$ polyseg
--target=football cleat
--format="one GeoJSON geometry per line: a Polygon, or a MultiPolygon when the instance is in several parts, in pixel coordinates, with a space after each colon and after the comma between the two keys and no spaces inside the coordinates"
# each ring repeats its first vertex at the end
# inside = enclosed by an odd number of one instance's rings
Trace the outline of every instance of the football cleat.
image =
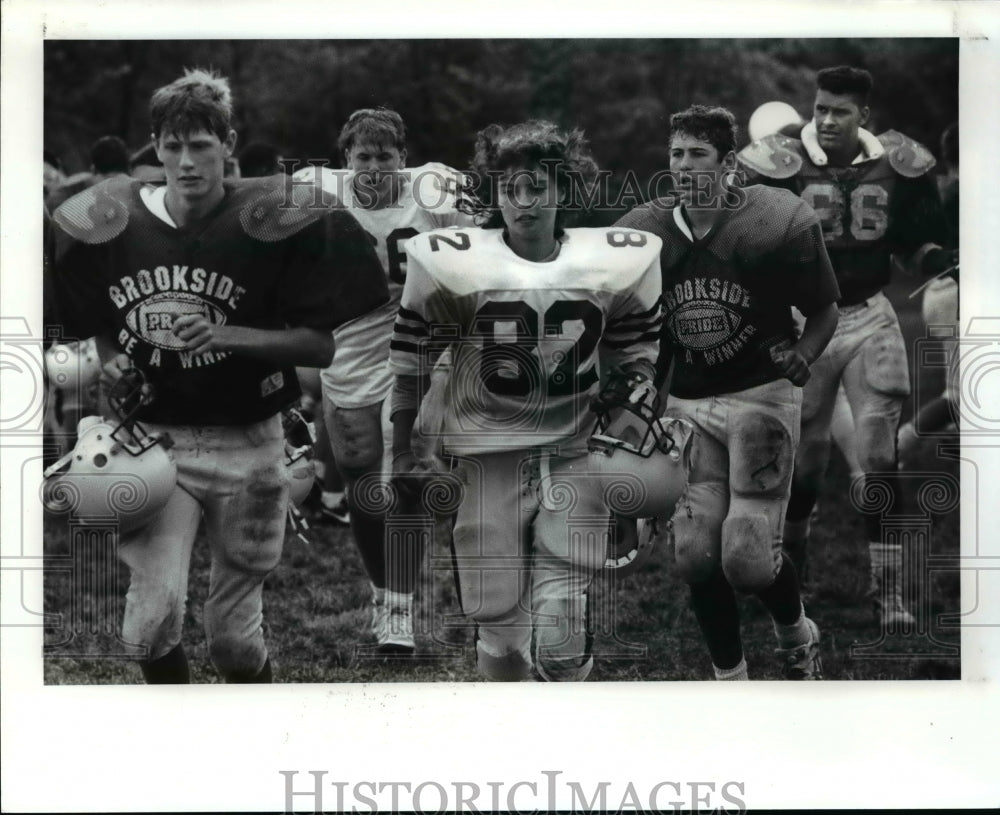
{"type": "MultiPolygon", "coordinates": [[[[642,398],[617,401],[617,407],[606,410],[596,406],[599,416],[596,429],[589,441],[589,465],[598,475],[605,501],[612,513],[629,518],[658,518],[665,521],[672,517],[675,505],[686,487],[690,463],[690,447],[695,427],[685,419],[659,416],[659,399],[654,391],[642,393],[642,398]]],[[[600,406],[615,403],[603,393],[596,402],[600,406]]]]}
{"type": "Polygon", "coordinates": [[[806,623],[810,631],[810,641],[804,644],[790,649],[777,649],[777,653],[783,660],[783,674],[785,679],[798,681],[823,679],[822,672],[822,665],[819,650],[820,634],[817,624],[812,620],[806,617],[806,623]]]}
{"type": "Polygon", "coordinates": [[[412,655],[415,650],[415,644],[412,621],[412,612],[411,603],[398,606],[391,606],[383,605],[384,613],[384,623],[376,635],[378,652],[385,655],[402,656],[412,655]]]}
{"type": "Polygon", "coordinates": [[[169,500],[177,481],[177,467],[169,450],[173,443],[168,434],[147,433],[135,419],[137,411],[148,400],[149,392],[141,372],[134,369],[125,373],[111,389],[108,400],[117,420],[111,421],[95,416],[83,417],[77,426],[78,440],[74,448],[44,471],[43,498],[45,508],[54,513],[73,512],[78,518],[105,522],[117,520],[120,531],[127,532],[139,528],[153,518],[169,500]]]}
{"type": "Polygon", "coordinates": [[[350,524],[350,513],[346,491],[335,505],[329,506],[321,499],[320,508],[320,513],[323,518],[327,519],[336,524],[345,526],[350,524]]]}

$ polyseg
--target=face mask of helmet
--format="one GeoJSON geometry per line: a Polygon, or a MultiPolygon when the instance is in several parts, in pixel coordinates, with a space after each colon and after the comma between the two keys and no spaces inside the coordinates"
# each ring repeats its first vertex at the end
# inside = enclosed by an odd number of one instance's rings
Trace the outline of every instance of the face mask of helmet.
{"type": "Polygon", "coordinates": [[[299,506],[303,503],[311,490],[315,479],[315,470],[313,462],[313,447],[316,437],[314,426],[296,409],[288,409],[282,415],[282,422],[285,438],[285,464],[290,476],[290,501],[292,505],[299,506]]]}
{"type": "Polygon", "coordinates": [[[160,512],[170,498],[177,481],[176,465],[169,450],[173,443],[167,433],[147,433],[135,419],[144,399],[144,378],[138,370],[125,373],[111,390],[108,400],[115,418],[111,421],[95,416],[83,417],[77,427],[78,441],[73,450],[44,471],[43,500],[47,510],[58,514],[71,513],[80,521],[104,524],[117,524],[120,532],[128,532],[142,527],[160,512]]]}
{"type": "Polygon", "coordinates": [[[633,403],[626,400],[617,407],[600,414],[595,432],[589,442],[589,466],[598,473],[605,501],[612,513],[629,518],[657,518],[665,522],[672,516],[674,508],[686,485],[690,466],[689,451],[694,428],[690,422],[679,418],[659,417],[659,401],[655,397],[648,401],[644,399],[633,403]]]}

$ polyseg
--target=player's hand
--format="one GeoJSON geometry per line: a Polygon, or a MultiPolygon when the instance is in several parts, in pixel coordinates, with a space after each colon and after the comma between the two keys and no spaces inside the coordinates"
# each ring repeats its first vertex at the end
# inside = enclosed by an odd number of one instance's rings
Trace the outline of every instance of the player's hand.
{"type": "Polygon", "coordinates": [[[202,314],[189,314],[177,318],[172,327],[172,333],[185,343],[185,350],[196,353],[226,350],[224,343],[226,327],[214,324],[202,314]]]}
{"type": "Polygon", "coordinates": [[[102,366],[99,378],[99,384],[102,394],[107,398],[125,388],[141,386],[141,396],[143,404],[147,404],[153,399],[153,389],[151,385],[145,382],[129,356],[123,353],[119,353],[102,366]]]}
{"type": "Polygon", "coordinates": [[[643,402],[653,405],[657,395],[657,391],[651,380],[641,374],[634,374],[626,377],[622,375],[613,376],[606,386],[590,401],[590,411],[601,414],[609,413],[626,404],[637,404],[643,402]]]}
{"type": "Polygon", "coordinates": [[[771,359],[782,374],[793,384],[799,387],[804,386],[811,376],[809,365],[801,354],[794,347],[784,348],[779,347],[770,348],[771,359]]]}
{"type": "Polygon", "coordinates": [[[410,499],[418,499],[429,479],[434,477],[435,473],[420,462],[414,452],[410,450],[394,454],[393,458],[392,475],[391,482],[403,497],[410,499]]]}
{"type": "Polygon", "coordinates": [[[946,273],[950,275],[953,269],[956,277],[959,263],[959,250],[937,248],[929,251],[924,258],[921,272],[927,277],[935,277],[946,273]]]}

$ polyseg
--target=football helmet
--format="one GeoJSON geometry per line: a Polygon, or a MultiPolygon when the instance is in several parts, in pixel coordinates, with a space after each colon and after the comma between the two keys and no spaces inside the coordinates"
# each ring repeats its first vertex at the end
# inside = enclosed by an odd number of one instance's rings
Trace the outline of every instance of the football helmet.
{"type": "Polygon", "coordinates": [[[609,546],[604,568],[614,572],[617,577],[624,577],[630,575],[649,559],[655,545],[659,522],[654,518],[644,518],[634,519],[616,515],[611,516],[609,530],[609,546]]]}
{"type": "Polygon", "coordinates": [[[658,518],[666,522],[673,514],[674,508],[686,485],[690,466],[690,447],[694,429],[692,424],[684,419],[659,416],[659,399],[654,390],[636,400],[626,399],[617,407],[607,411],[598,410],[597,426],[589,442],[589,465],[598,473],[605,500],[612,513],[629,518],[658,518]]]}
{"type": "Polygon", "coordinates": [[[282,423],[285,436],[285,465],[290,477],[290,503],[294,506],[300,506],[311,491],[315,478],[315,472],[312,447],[316,438],[314,426],[308,421],[298,409],[290,408],[282,413],[282,423]]]}
{"type": "Polygon", "coordinates": [[[51,345],[44,353],[46,375],[51,386],[62,393],[64,408],[73,408],[96,404],[96,392],[101,366],[94,338],[77,342],[51,345]]]}
{"type": "Polygon", "coordinates": [[[789,103],[781,101],[772,101],[761,104],[752,114],[748,123],[748,134],[752,142],[770,135],[779,133],[797,138],[802,127],[806,122],[789,103]]]}
{"type": "Polygon", "coordinates": [[[177,467],[169,450],[173,443],[168,434],[146,432],[135,420],[135,414],[144,401],[145,383],[140,371],[134,370],[124,374],[111,390],[108,401],[116,416],[112,422],[97,416],[83,417],[77,427],[78,441],[73,449],[44,471],[43,498],[45,507],[52,512],[73,512],[78,518],[106,521],[117,520],[121,532],[138,529],[150,520],[165,506],[177,482],[177,467]]]}

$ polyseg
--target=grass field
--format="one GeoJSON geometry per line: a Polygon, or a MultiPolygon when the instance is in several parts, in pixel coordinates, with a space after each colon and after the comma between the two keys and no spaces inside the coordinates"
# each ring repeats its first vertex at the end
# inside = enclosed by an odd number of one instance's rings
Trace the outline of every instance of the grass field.
{"type": "MultiPolygon", "coordinates": [[[[282,562],[265,584],[265,628],[278,682],[318,682],[476,681],[471,628],[459,615],[448,552],[442,547],[431,550],[416,603],[419,658],[403,664],[386,662],[366,654],[368,584],[348,529],[316,524],[308,545],[289,534],[282,562]]],[[[908,587],[922,609],[915,630],[884,635],[872,618],[868,589],[867,549],[861,516],[851,510],[847,472],[835,453],[813,531],[811,596],[806,607],[823,632],[822,650],[826,679],[923,679],[960,677],[959,630],[941,625],[940,614],[961,612],[958,571],[938,570],[910,582],[908,587]]],[[[710,679],[710,662],[688,604],[687,589],[672,570],[670,548],[661,541],[649,562],[637,573],[618,582],[608,573],[599,576],[592,592],[597,662],[591,678],[597,681],[710,679]]],[[[141,682],[138,669],[124,658],[125,650],[113,632],[120,626],[127,575],[106,558],[87,559],[70,551],[67,518],[46,518],[45,550],[49,565],[45,577],[45,613],[61,615],[60,623],[46,630],[45,682],[55,684],[116,684],[141,682]]],[[[193,558],[184,636],[194,682],[209,683],[220,681],[207,656],[201,613],[207,590],[207,548],[200,539],[193,558]]],[[[781,678],[769,619],[756,599],[741,600],[745,648],[751,679],[781,678]]],[[[957,556],[959,545],[958,507],[930,518],[929,552],[934,558],[957,556]]],[[[918,300],[905,297],[916,284],[908,280],[889,289],[909,344],[923,334],[918,300]]],[[[937,454],[938,439],[921,443],[919,470],[958,477],[957,461],[937,454]]],[[[943,377],[938,370],[921,374],[917,400],[928,399],[940,393],[943,377]]],[[[912,398],[904,409],[904,420],[912,417],[912,398]]],[[[915,492],[921,479],[907,482],[915,492]]]]}

